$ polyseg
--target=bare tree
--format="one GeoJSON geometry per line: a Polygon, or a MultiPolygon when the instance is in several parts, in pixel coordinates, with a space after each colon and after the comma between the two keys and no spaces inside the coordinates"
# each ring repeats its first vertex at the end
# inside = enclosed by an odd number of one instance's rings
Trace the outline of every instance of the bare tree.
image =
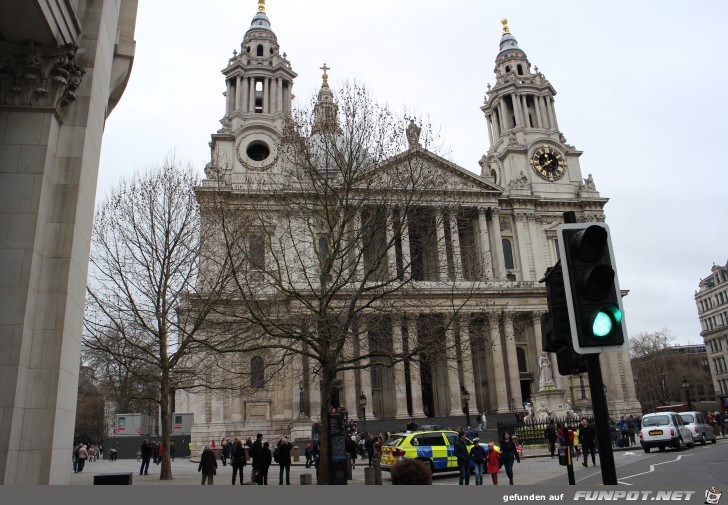
{"type": "Polygon", "coordinates": [[[104,400],[99,386],[92,368],[85,366],[81,366],[79,376],[78,399],[76,414],[75,431],[74,442],[83,442],[87,444],[97,444],[103,441],[104,435],[104,400]]]}
{"type": "MultiPolygon", "coordinates": [[[[309,109],[296,111],[287,123],[278,149],[278,170],[233,174],[232,164],[220,158],[207,169],[209,180],[197,190],[203,221],[217,224],[216,241],[210,241],[204,270],[211,273],[229,267],[228,306],[217,306],[216,323],[229,325],[225,340],[218,331],[214,351],[265,355],[267,364],[298,369],[320,391],[321,446],[322,456],[319,483],[329,483],[327,431],[330,409],[337,406],[337,378],[348,371],[372,367],[388,369],[421,354],[449,358],[450,365],[470,359],[461,353],[454,328],[456,315],[475,293],[484,265],[485,254],[472,258],[454,247],[453,234],[465,236],[473,226],[472,216],[460,215],[458,208],[473,195],[454,190],[452,172],[458,168],[426,150],[432,139],[429,128],[407,123],[384,106],[378,105],[362,85],[348,83],[331,100],[318,98],[309,109]],[[406,330],[399,317],[409,309],[431,315],[417,330],[417,339],[396,339],[393,332],[406,330]]],[[[240,385],[250,396],[265,385],[250,367],[251,381],[240,385]]],[[[450,381],[458,381],[457,371],[449,371],[450,381]]]]}
{"type": "Polygon", "coordinates": [[[201,245],[203,234],[194,189],[200,181],[189,165],[183,166],[172,156],[168,156],[161,165],[119,183],[98,209],[94,223],[87,294],[84,343],[86,350],[94,355],[97,363],[105,359],[114,364],[104,367],[121,383],[137,382],[156,386],[152,388],[136,388],[135,397],[156,402],[159,406],[164,453],[160,476],[164,480],[172,478],[169,456],[170,416],[170,399],[176,385],[175,372],[181,365],[183,357],[205,345],[197,340],[196,336],[202,324],[218,300],[217,291],[220,282],[210,276],[206,277],[205,291],[209,296],[205,305],[197,304],[194,312],[177,313],[180,300],[197,290],[201,245]]]}
{"type": "Polygon", "coordinates": [[[685,359],[681,359],[680,355],[675,353],[676,337],[672,335],[668,329],[664,328],[654,332],[645,332],[630,337],[629,344],[629,350],[636,387],[637,396],[643,408],[652,411],[656,406],[680,403],[683,394],[682,381],[685,377],[690,382],[700,382],[703,374],[702,369],[693,367],[685,359]]]}

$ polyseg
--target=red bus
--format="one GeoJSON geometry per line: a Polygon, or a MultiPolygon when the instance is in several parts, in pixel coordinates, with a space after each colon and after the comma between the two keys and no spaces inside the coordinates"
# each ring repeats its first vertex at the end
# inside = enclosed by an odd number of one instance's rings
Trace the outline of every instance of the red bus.
{"type": "Polygon", "coordinates": [[[679,412],[683,412],[687,411],[688,407],[687,403],[683,403],[679,404],[669,405],[660,406],[656,407],[655,412],[666,412],[670,411],[679,412]]]}

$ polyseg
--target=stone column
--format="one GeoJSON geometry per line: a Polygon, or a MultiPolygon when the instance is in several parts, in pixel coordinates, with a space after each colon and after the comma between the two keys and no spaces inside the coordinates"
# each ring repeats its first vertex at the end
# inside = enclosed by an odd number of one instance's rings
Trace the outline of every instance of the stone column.
{"type": "Polygon", "coordinates": [[[542,336],[541,317],[543,313],[534,311],[531,316],[532,318],[532,325],[534,333],[535,344],[536,354],[537,358],[540,357],[542,350],[542,336]]]}
{"type": "Polygon", "coordinates": [[[390,280],[391,279],[395,278],[397,274],[396,251],[394,244],[394,236],[393,209],[390,207],[385,210],[386,219],[385,242],[387,261],[387,269],[390,280]]]}
{"type": "MultiPolygon", "coordinates": [[[[371,377],[371,368],[369,368],[371,361],[368,357],[360,359],[362,367],[359,371],[360,375],[360,382],[361,390],[367,398],[367,419],[374,419],[372,414],[373,398],[371,386],[372,382],[371,377]]],[[[360,320],[358,327],[359,349],[360,356],[369,356],[369,348],[368,333],[365,320],[360,320]]]]}
{"type": "Polygon", "coordinates": [[[424,411],[422,399],[422,390],[420,370],[419,355],[411,351],[417,347],[417,332],[416,317],[404,316],[407,326],[407,332],[406,336],[408,344],[408,350],[410,354],[409,362],[411,401],[413,417],[419,417],[423,415],[424,411]]]}
{"type": "Polygon", "coordinates": [[[462,412],[460,392],[460,386],[458,374],[457,351],[456,347],[454,323],[452,321],[446,330],[446,351],[447,359],[446,363],[448,378],[448,385],[450,409],[448,416],[463,416],[462,412]]]}
{"type": "Polygon", "coordinates": [[[504,319],[504,327],[506,354],[508,358],[508,375],[510,387],[510,397],[514,399],[515,408],[522,408],[523,403],[520,387],[520,378],[516,350],[514,328],[513,322],[514,314],[510,313],[506,313],[504,319]]]}
{"type": "Polygon", "coordinates": [[[401,237],[402,259],[403,267],[406,277],[411,277],[411,256],[408,218],[404,211],[400,209],[400,223],[401,237]]]}
{"type": "Polygon", "coordinates": [[[528,108],[527,99],[527,95],[520,95],[521,101],[521,105],[523,113],[524,123],[525,127],[531,127],[531,123],[529,119],[528,108]]]}
{"type": "Polygon", "coordinates": [[[278,76],[277,81],[277,90],[278,88],[277,97],[277,113],[282,113],[283,111],[283,103],[284,105],[283,96],[283,78],[278,76]]]}
{"type": "Polygon", "coordinates": [[[447,258],[446,244],[445,239],[444,224],[443,224],[445,217],[443,210],[436,210],[436,242],[438,261],[438,281],[445,281],[448,279],[447,258]]]}
{"type": "Polygon", "coordinates": [[[553,98],[551,97],[546,98],[546,103],[549,116],[549,120],[551,125],[551,128],[554,132],[558,130],[558,125],[556,119],[555,111],[553,105],[553,98]]]}
{"type": "Polygon", "coordinates": [[[263,85],[263,113],[268,114],[270,111],[270,106],[269,102],[270,98],[270,77],[266,77],[268,78],[264,78],[263,85]]]}
{"type": "Polygon", "coordinates": [[[461,247],[459,237],[459,230],[457,224],[456,210],[454,209],[448,213],[449,218],[450,230],[451,245],[453,260],[454,280],[460,280],[464,279],[464,274],[462,264],[461,247]]]}
{"type": "Polygon", "coordinates": [[[481,280],[493,280],[492,248],[488,232],[487,215],[486,216],[487,209],[481,206],[478,210],[478,225],[480,241],[481,257],[481,280]]]}
{"type": "Polygon", "coordinates": [[[505,413],[509,412],[508,401],[508,396],[506,384],[506,380],[501,339],[501,332],[497,315],[490,314],[489,319],[490,335],[493,366],[493,380],[488,382],[493,385],[492,391],[489,391],[489,396],[491,400],[491,408],[496,410],[499,413],[505,413]]]}
{"type": "Polygon", "coordinates": [[[228,79],[226,82],[226,115],[231,115],[233,108],[233,88],[231,80],[228,79]]]}
{"type": "Polygon", "coordinates": [[[524,121],[521,108],[520,97],[518,94],[515,93],[511,95],[511,99],[514,109],[514,114],[516,125],[516,127],[525,125],[525,121],[524,121]]]}
{"type": "Polygon", "coordinates": [[[249,100],[250,87],[249,80],[247,76],[242,76],[240,85],[242,89],[241,106],[241,112],[245,113],[249,112],[248,106],[249,100]]]}
{"type": "Polygon", "coordinates": [[[495,256],[491,255],[493,261],[494,279],[502,280],[506,278],[506,273],[503,249],[499,215],[501,210],[495,206],[491,211],[492,239],[492,251],[495,251],[495,256]]]}
{"type": "Polygon", "coordinates": [[[510,121],[507,115],[505,110],[505,106],[503,100],[501,100],[498,105],[499,109],[499,116],[501,124],[501,135],[504,135],[510,128],[510,121]]]}
{"type": "Polygon", "coordinates": [[[476,391],[477,387],[475,383],[473,367],[473,357],[469,330],[470,314],[466,313],[459,316],[461,360],[462,360],[463,383],[469,391],[471,400],[469,404],[469,410],[471,414],[477,414],[477,396],[476,391]]]}
{"type": "MultiPolygon", "coordinates": [[[[524,223],[527,218],[526,214],[520,213],[515,213],[515,219],[516,239],[518,242],[518,248],[520,268],[522,276],[522,280],[527,281],[532,280],[531,269],[528,256],[528,252],[531,246],[529,238],[531,238],[527,230],[527,224],[524,228],[524,223]]],[[[517,251],[513,251],[515,255],[517,251]]]]}
{"type": "Polygon", "coordinates": [[[238,75],[236,79],[235,94],[235,111],[239,111],[241,108],[242,86],[242,76],[238,75]]]}
{"type": "Polygon", "coordinates": [[[533,257],[535,276],[534,280],[538,280],[542,278],[545,273],[546,268],[544,264],[544,258],[543,254],[538,254],[537,251],[543,251],[544,249],[543,239],[544,235],[534,214],[527,214],[527,221],[531,248],[530,250],[534,251],[533,257]]]}
{"type": "Polygon", "coordinates": [[[491,145],[495,145],[495,138],[493,132],[492,121],[492,117],[490,114],[486,114],[487,125],[488,131],[488,135],[491,145]]]}
{"type": "MultiPolygon", "coordinates": [[[[395,384],[394,399],[396,407],[395,418],[400,419],[408,418],[406,387],[404,361],[399,361],[393,365],[395,384]]],[[[393,348],[395,359],[401,359],[403,352],[403,343],[402,322],[400,318],[395,316],[393,319],[392,335],[393,339],[393,348]]]]}
{"type": "Polygon", "coordinates": [[[540,97],[538,96],[534,96],[534,106],[537,124],[537,125],[540,129],[544,127],[539,104],[540,102],[540,97]]]}
{"type": "Polygon", "coordinates": [[[256,85],[256,81],[255,77],[250,77],[249,82],[249,107],[248,105],[249,112],[254,113],[255,111],[255,103],[256,85]]]}

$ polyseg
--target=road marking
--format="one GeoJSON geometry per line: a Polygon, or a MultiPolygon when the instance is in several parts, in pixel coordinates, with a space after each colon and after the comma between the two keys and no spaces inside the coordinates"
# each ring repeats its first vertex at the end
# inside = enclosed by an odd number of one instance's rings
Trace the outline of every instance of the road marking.
{"type": "Polygon", "coordinates": [[[624,480],[629,479],[650,473],[654,473],[656,467],[660,465],[672,463],[677,462],[681,460],[683,456],[679,454],[674,460],[670,461],[666,461],[659,463],[650,465],[649,471],[639,473],[624,477],[618,480],[618,484],[629,485],[634,485],[626,482],[621,482],[624,480]]]}

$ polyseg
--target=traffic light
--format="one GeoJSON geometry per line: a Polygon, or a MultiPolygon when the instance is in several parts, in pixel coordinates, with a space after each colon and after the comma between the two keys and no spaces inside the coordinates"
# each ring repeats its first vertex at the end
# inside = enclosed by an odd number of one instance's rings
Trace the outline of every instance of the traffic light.
{"type": "Polygon", "coordinates": [[[573,349],[580,354],[584,354],[615,351],[623,351],[627,349],[626,329],[623,316],[624,312],[616,273],[616,269],[608,226],[603,223],[571,223],[559,225],[558,232],[560,259],[562,264],[565,290],[573,349]]]}
{"type": "Polygon", "coordinates": [[[542,347],[544,351],[556,353],[558,370],[560,374],[564,376],[586,372],[586,359],[582,356],[575,353],[572,347],[572,342],[567,303],[562,267],[560,262],[552,268],[548,269],[544,279],[547,292],[547,299],[549,311],[543,314],[541,322],[542,336],[542,347]]]}

